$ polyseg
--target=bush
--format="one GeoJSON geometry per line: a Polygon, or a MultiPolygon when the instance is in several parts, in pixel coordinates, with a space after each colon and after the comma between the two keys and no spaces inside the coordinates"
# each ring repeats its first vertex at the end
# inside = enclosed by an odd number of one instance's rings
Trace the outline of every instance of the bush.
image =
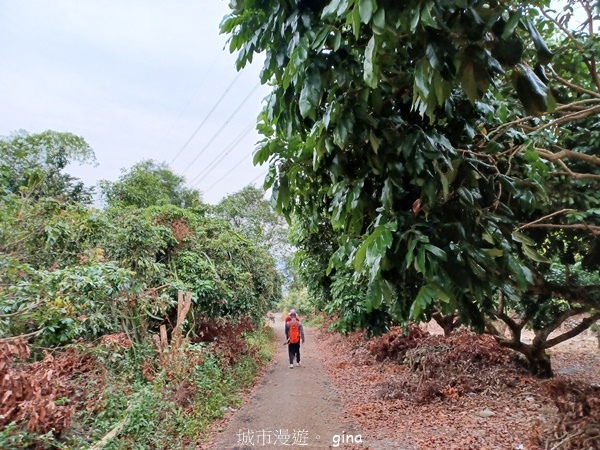
{"type": "Polygon", "coordinates": [[[288,311],[294,308],[300,317],[304,317],[312,315],[315,313],[315,307],[312,303],[306,288],[296,289],[289,292],[288,294],[279,305],[279,309],[283,311],[288,311]]]}

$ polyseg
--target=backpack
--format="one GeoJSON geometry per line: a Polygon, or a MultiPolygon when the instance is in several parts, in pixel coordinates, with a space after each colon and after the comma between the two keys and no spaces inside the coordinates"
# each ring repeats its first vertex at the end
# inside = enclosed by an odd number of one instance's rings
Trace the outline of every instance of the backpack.
{"type": "Polygon", "coordinates": [[[295,319],[291,319],[289,323],[289,333],[288,331],[289,340],[290,344],[295,344],[300,342],[300,334],[299,327],[300,323],[299,320],[295,319]]]}

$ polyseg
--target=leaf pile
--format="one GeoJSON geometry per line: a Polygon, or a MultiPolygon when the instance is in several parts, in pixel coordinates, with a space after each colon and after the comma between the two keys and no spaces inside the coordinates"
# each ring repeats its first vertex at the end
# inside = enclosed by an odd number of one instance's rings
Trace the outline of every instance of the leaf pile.
{"type": "Polygon", "coordinates": [[[250,354],[256,351],[249,347],[247,343],[244,339],[244,334],[254,331],[254,326],[247,320],[242,320],[236,322],[214,319],[199,322],[196,327],[195,333],[197,337],[192,338],[192,342],[203,342],[210,343],[214,350],[215,354],[223,358],[229,365],[233,365],[240,355],[250,354]]]}
{"type": "Polygon", "coordinates": [[[548,396],[552,399],[558,410],[557,418],[542,429],[534,427],[534,439],[536,443],[547,448],[559,448],[567,450],[600,448],[600,386],[587,384],[582,382],[560,379],[547,382],[544,386],[548,396]]]}
{"type": "Polygon", "coordinates": [[[29,357],[29,347],[24,340],[0,343],[0,390],[3,394],[0,409],[0,430],[12,422],[25,424],[28,431],[43,434],[52,430],[55,435],[59,435],[70,426],[76,403],[69,400],[76,397],[75,380],[78,375],[97,370],[96,359],[90,354],[78,352],[76,348],[70,348],[55,357],[47,353],[42,361],[30,363],[23,362],[29,357]]]}
{"type": "Polygon", "coordinates": [[[405,355],[407,350],[415,348],[422,339],[430,334],[418,327],[413,325],[409,325],[408,333],[405,335],[401,327],[392,327],[389,332],[379,337],[371,339],[366,346],[375,357],[377,361],[381,361],[387,358],[393,360],[402,361],[405,355]]]}
{"type": "Polygon", "coordinates": [[[506,387],[515,387],[520,381],[520,375],[516,366],[510,364],[511,358],[510,351],[499,346],[490,335],[477,335],[463,330],[448,337],[430,334],[413,325],[406,337],[400,329],[393,329],[385,335],[369,343],[368,347],[378,360],[387,358],[405,365],[410,369],[410,373],[398,380],[391,379],[381,383],[379,395],[383,399],[392,399],[401,398],[419,403],[425,403],[440,399],[454,400],[466,394],[471,395],[479,393],[493,393],[506,387]]]}
{"type": "MultiPolygon", "coordinates": [[[[522,446],[527,450],[537,450],[537,446],[528,446],[531,421],[539,416],[543,404],[535,381],[525,376],[519,379],[507,378],[508,384],[519,383],[511,389],[502,384],[496,389],[493,384],[478,393],[467,390],[465,395],[454,394],[451,388],[458,388],[448,383],[441,385],[442,395],[433,397],[438,401],[427,401],[426,395],[419,402],[416,392],[426,393],[425,384],[436,379],[424,380],[422,369],[412,370],[408,364],[399,363],[404,357],[378,358],[371,349],[378,348],[391,337],[385,336],[368,340],[358,339],[358,334],[347,337],[331,332],[322,332],[317,342],[325,367],[340,397],[344,399],[343,420],[361,429],[369,448],[402,448],[419,450],[442,449],[457,450],[474,449],[503,450],[522,446]],[[486,418],[479,414],[483,411],[490,411],[495,414],[486,418]],[[404,389],[414,393],[403,393],[404,389]]],[[[493,375],[486,375],[487,370],[500,374],[500,361],[504,361],[504,350],[497,351],[495,346],[468,333],[460,334],[448,340],[424,334],[423,338],[414,340],[417,345],[405,351],[404,355],[423,357],[427,350],[434,352],[437,361],[442,359],[456,366],[439,372],[439,376],[448,379],[448,374],[455,374],[454,378],[460,381],[457,367],[471,368],[475,373],[467,373],[463,379],[472,382],[480,377],[492,380],[493,375]],[[462,358],[479,358],[479,363],[469,366],[462,358]],[[486,367],[484,361],[496,361],[498,366],[486,367]]],[[[398,330],[392,329],[398,340],[402,334],[398,330]]],[[[390,338],[392,346],[401,344],[390,338]]],[[[509,363],[506,372],[511,373],[509,363]]]]}

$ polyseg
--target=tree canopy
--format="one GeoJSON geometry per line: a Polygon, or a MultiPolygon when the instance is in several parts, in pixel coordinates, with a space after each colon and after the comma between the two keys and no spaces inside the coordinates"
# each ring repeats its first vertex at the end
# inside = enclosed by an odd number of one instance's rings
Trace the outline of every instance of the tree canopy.
{"type": "MultiPolygon", "coordinates": [[[[583,327],[599,317],[600,287],[593,275],[581,283],[568,276],[573,265],[597,273],[597,242],[600,231],[600,163],[597,146],[600,82],[595,65],[600,49],[593,25],[597,17],[597,2],[566,2],[562,11],[552,11],[549,1],[424,0],[403,2],[387,0],[307,0],[269,1],[233,0],[231,13],[222,23],[222,32],[230,34],[230,50],[238,52],[238,69],[253,59],[254,53],[266,53],[260,80],[273,86],[258,125],[264,139],[255,154],[255,164],[270,163],[265,185],[272,188],[274,204],[289,217],[302,217],[306,234],[319,234],[323,219],[328,222],[335,236],[326,274],[330,300],[342,316],[350,314],[349,324],[380,332],[393,321],[421,320],[458,311],[461,321],[483,331],[487,317],[507,317],[514,329],[513,348],[530,316],[558,298],[567,303],[548,317],[544,330],[555,329],[564,316],[591,312],[583,327]],[[571,26],[575,7],[581,3],[586,22],[580,27],[571,26]],[[523,313],[516,322],[504,313],[509,309],[523,313]]],[[[546,343],[541,336],[537,352],[544,353],[546,343]]]]}
{"type": "Polygon", "coordinates": [[[82,138],[73,134],[50,131],[34,134],[22,130],[7,137],[0,137],[0,184],[3,190],[15,193],[26,191],[31,195],[38,197],[60,197],[74,201],[90,203],[93,190],[85,187],[83,183],[63,171],[69,163],[77,162],[95,165],[96,159],[93,151],[87,142],[82,138]]]}
{"type": "Polygon", "coordinates": [[[185,178],[176,174],[164,163],[158,163],[152,160],[146,160],[135,164],[132,168],[122,170],[122,174],[117,181],[113,182],[102,180],[99,184],[102,196],[108,205],[130,206],[143,208],[154,205],[163,205],[170,204],[184,208],[200,205],[201,197],[199,191],[185,187],[185,178]]]}

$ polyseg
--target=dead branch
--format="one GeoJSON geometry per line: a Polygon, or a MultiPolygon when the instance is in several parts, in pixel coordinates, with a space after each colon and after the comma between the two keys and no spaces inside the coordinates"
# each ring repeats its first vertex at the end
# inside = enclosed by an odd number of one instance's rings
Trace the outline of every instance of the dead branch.
{"type": "Polygon", "coordinates": [[[562,209],[564,210],[557,211],[555,212],[542,217],[534,221],[524,225],[520,226],[516,231],[518,231],[524,228],[527,228],[532,226],[533,225],[543,221],[554,216],[564,213],[569,212],[573,212],[577,210],[571,209],[562,209]]]}
{"type": "Polygon", "coordinates": [[[590,232],[594,235],[600,235],[600,226],[591,225],[583,224],[534,224],[526,226],[529,228],[540,228],[563,229],[579,229],[586,230],[590,232]]]}
{"type": "Polygon", "coordinates": [[[43,329],[30,333],[14,336],[4,338],[0,338],[0,342],[7,342],[13,340],[32,337],[40,334],[45,330],[43,329]]]}

